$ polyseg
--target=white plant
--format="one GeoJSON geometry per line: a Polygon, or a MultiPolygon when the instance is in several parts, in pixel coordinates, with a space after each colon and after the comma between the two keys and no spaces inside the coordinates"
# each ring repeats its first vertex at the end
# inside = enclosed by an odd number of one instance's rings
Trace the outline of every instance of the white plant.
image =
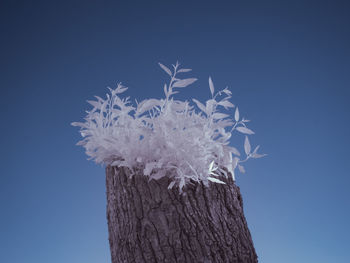
{"type": "Polygon", "coordinates": [[[215,93],[214,84],[209,76],[209,86],[211,97],[204,105],[199,100],[193,99],[197,109],[187,101],[174,100],[173,96],[180,89],[194,83],[197,79],[193,78],[179,79],[178,74],[192,71],[188,69],[180,68],[178,62],[173,67],[173,71],[159,62],[160,67],[170,76],[170,83],[164,85],[165,99],[147,99],[133,106],[130,102],[129,97],[121,99],[120,94],[128,89],[119,83],[116,89],[109,89],[110,94],[106,94],[106,99],[95,96],[97,100],[88,101],[94,108],[86,113],[85,122],[73,122],[71,125],[81,127],[80,133],[83,138],[78,144],[84,147],[87,155],[98,163],[114,166],[127,167],[132,171],[131,175],[141,168],[144,175],[156,180],[165,176],[169,176],[172,180],[168,187],[170,190],[176,183],[181,191],[185,185],[192,182],[202,182],[205,186],[209,185],[208,181],[225,184],[218,178],[231,176],[235,180],[234,172],[237,167],[244,174],[244,168],[241,164],[251,158],[259,158],[265,155],[257,153],[259,145],[252,152],[248,136],[255,133],[247,127],[247,120],[241,117],[237,106],[235,110],[234,119],[230,119],[228,114],[219,111],[220,107],[226,109],[236,107],[229,101],[232,93],[226,88],[215,93]],[[244,147],[246,157],[241,160],[239,151],[234,147],[229,145],[231,136],[234,131],[245,134],[244,147]]]}

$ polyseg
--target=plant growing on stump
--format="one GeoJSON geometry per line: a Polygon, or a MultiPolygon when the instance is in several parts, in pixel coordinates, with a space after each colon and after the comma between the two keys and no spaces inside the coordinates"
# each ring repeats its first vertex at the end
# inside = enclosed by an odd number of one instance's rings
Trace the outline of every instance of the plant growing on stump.
{"type": "Polygon", "coordinates": [[[230,101],[232,92],[227,88],[215,92],[213,81],[209,76],[210,99],[203,103],[193,98],[192,102],[176,100],[173,96],[180,90],[195,82],[197,78],[180,78],[181,75],[192,70],[179,67],[179,62],[172,66],[172,70],[160,63],[160,67],[170,76],[170,81],[163,88],[165,95],[163,99],[147,99],[132,105],[129,97],[121,99],[120,95],[128,89],[119,83],[115,89],[109,88],[110,93],[103,99],[97,96],[95,101],[87,101],[94,107],[88,112],[84,122],[73,122],[72,126],[78,126],[83,139],[77,144],[84,147],[88,156],[95,161],[106,165],[107,203],[107,211],[110,244],[113,263],[120,262],[258,262],[243,213],[243,205],[239,189],[234,183],[236,167],[241,173],[245,171],[242,164],[251,158],[259,158],[265,155],[258,153],[259,145],[252,150],[248,136],[255,133],[246,126],[249,121],[241,117],[238,109],[230,101]],[[244,136],[244,159],[236,147],[229,145],[231,136],[236,131],[244,136]],[[220,111],[235,107],[233,119],[226,113],[220,111]]]}

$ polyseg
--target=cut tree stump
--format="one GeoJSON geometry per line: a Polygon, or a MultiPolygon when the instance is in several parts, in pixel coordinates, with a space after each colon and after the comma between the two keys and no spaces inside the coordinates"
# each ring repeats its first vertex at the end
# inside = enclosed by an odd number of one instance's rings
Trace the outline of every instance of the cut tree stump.
{"type": "Polygon", "coordinates": [[[243,211],[243,203],[239,188],[229,175],[229,179],[221,178],[227,185],[210,183],[209,187],[205,187],[202,183],[187,184],[184,188],[182,196],[176,184],[171,190],[166,189],[171,181],[168,177],[164,177],[159,180],[151,180],[142,174],[142,170],[131,177],[128,168],[107,166],[106,171],[107,203],[107,213],[110,249],[111,251],[112,263],[155,263],[196,262],[207,263],[211,262],[244,263],[258,262],[257,257],[243,211]]]}

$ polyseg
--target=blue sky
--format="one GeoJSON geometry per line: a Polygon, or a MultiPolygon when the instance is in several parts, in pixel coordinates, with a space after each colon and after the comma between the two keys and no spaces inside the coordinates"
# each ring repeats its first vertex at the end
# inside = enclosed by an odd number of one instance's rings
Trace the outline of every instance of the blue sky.
{"type": "Polygon", "coordinates": [[[184,67],[192,68],[193,72],[187,75],[199,78],[196,85],[186,88],[178,98],[183,99],[197,98],[203,101],[209,97],[208,76],[212,76],[216,89],[228,86],[233,92],[232,102],[238,106],[242,115],[251,120],[250,127],[257,133],[250,137],[252,145],[261,144],[261,152],[268,153],[268,157],[248,162],[246,166],[247,174],[236,176],[243,195],[245,213],[260,261],[264,263],[348,262],[348,251],[350,242],[349,163],[350,27],[349,4],[345,1],[305,1],[37,1],[2,1],[0,5],[1,51],[1,147],[0,202],[1,206],[0,229],[0,262],[71,263],[110,262],[107,228],[104,168],[86,160],[84,150],[74,145],[80,139],[77,128],[70,126],[71,121],[81,121],[89,107],[86,101],[96,95],[105,96],[107,86],[114,87],[120,81],[130,89],[125,94],[137,100],[163,96],[162,85],[167,77],[157,65],[159,61],[167,65],[180,61],[184,67]]]}

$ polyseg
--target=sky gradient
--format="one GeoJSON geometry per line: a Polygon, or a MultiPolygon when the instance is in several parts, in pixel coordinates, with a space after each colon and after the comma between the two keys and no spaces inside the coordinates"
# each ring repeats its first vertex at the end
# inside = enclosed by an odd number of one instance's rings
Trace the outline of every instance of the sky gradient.
{"type": "MultiPolygon", "coordinates": [[[[264,158],[250,161],[245,165],[247,174],[237,174],[236,179],[243,195],[245,213],[259,259],[263,263],[309,263],[348,262],[350,243],[349,151],[350,117],[350,7],[348,1],[295,1],[55,1],[2,1],[0,5],[1,131],[0,206],[0,262],[23,263],[78,263],[110,262],[106,215],[105,177],[104,168],[88,160],[82,148],[74,145],[80,139],[77,127],[69,126],[72,121],[82,121],[89,106],[86,102],[95,95],[105,96],[107,85],[114,88],[119,81],[130,88],[125,95],[138,100],[163,97],[162,84],[169,79],[156,62],[168,65],[178,61],[185,67],[194,69],[186,76],[199,78],[196,84],[184,89],[177,98],[187,100],[194,98],[204,101],[209,98],[208,77],[212,77],[216,89],[230,88],[233,94],[232,102],[239,107],[241,115],[251,120],[250,127],[256,134],[250,137],[252,146],[261,145],[260,152],[269,154],[264,158]]],[[[243,138],[238,148],[243,148],[243,138]]]]}

